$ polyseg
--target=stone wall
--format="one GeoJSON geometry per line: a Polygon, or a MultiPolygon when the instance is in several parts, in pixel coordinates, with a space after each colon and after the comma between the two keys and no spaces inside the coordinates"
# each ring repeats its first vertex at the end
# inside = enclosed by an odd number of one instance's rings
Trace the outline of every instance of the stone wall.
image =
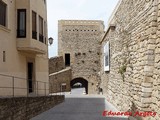
{"type": "Polygon", "coordinates": [[[27,97],[9,98],[0,98],[0,120],[28,120],[37,115],[47,110],[64,101],[64,96],[41,96],[37,97],[27,97]]]}
{"type": "Polygon", "coordinates": [[[53,57],[49,59],[49,74],[57,72],[65,68],[65,66],[64,61],[62,56],[56,56],[58,57],[53,57]]]}
{"type": "Polygon", "coordinates": [[[104,90],[108,100],[114,104],[119,110],[124,111],[133,111],[131,112],[140,111],[148,111],[157,112],[157,115],[154,117],[136,117],[140,119],[151,120],[159,120],[160,106],[160,94],[159,90],[160,84],[159,77],[160,79],[160,72],[159,65],[160,60],[159,53],[160,55],[159,42],[160,44],[159,35],[159,27],[160,21],[159,17],[160,9],[160,2],[157,0],[122,0],[110,23],[116,26],[115,30],[108,29],[108,30],[103,40],[102,45],[102,54],[103,52],[103,47],[108,40],[110,44],[110,69],[109,73],[104,72],[103,67],[103,53],[101,57],[102,62],[101,68],[102,82],[101,84],[104,90]]]}
{"type": "MultiPolygon", "coordinates": [[[[65,60],[65,55],[66,53],[70,54],[70,59],[72,71],[72,80],[78,78],[82,78],[88,81],[89,85],[89,90],[93,90],[93,88],[98,87],[95,85],[99,84],[100,80],[100,78],[98,74],[100,71],[100,46],[99,42],[104,32],[104,28],[103,21],[89,20],[60,20],[58,30],[59,28],[58,38],[59,36],[58,45],[58,49],[59,55],[64,57],[65,60]]],[[[89,93],[95,93],[95,91],[89,91],[89,93]]]]}
{"type": "MultiPolygon", "coordinates": [[[[152,23],[153,29],[149,32],[153,33],[148,42],[148,62],[148,66],[146,68],[146,72],[147,76],[145,80],[148,84],[144,84],[144,86],[148,87],[147,91],[152,91],[151,96],[150,94],[151,98],[149,100],[150,104],[151,102],[150,108],[155,111],[159,114],[160,114],[160,26],[160,1],[157,0],[157,4],[156,1],[153,3],[156,3],[152,5],[154,5],[154,11],[155,11],[152,18],[155,21],[153,22],[152,23]],[[151,74],[148,74],[149,73],[151,74]]],[[[157,115],[156,119],[158,120],[160,119],[160,115],[159,118],[157,115]]]]}
{"type": "Polygon", "coordinates": [[[65,92],[69,92],[71,89],[70,84],[71,78],[72,80],[72,75],[71,68],[68,68],[64,69],[58,72],[50,74],[49,76],[50,86],[50,93],[51,93],[62,92],[60,91],[65,92]],[[62,85],[63,85],[66,84],[66,89],[63,89],[62,91],[62,85]]]}

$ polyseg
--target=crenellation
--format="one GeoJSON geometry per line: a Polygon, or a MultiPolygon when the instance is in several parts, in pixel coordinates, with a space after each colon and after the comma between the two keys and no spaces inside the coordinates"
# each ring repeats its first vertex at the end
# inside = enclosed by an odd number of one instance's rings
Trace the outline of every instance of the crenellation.
{"type": "Polygon", "coordinates": [[[88,25],[86,26],[91,25],[99,25],[97,26],[102,25],[105,23],[103,21],[97,20],[59,20],[59,23],[63,25],[72,25],[70,26],[77,25],[88,25]]]}

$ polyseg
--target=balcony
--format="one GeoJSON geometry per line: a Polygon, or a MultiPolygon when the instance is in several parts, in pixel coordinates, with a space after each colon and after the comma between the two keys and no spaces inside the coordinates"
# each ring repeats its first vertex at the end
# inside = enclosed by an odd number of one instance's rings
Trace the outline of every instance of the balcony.
{"type": "Polygon", "coordinates": [[[32,54],[44,54],[48,52],[48,46],[45,44],[40,42],[40,41],[33,39],[22,38],[18,38],[17,41],[17,50],[19,50],[21,52],[32,54]]]}

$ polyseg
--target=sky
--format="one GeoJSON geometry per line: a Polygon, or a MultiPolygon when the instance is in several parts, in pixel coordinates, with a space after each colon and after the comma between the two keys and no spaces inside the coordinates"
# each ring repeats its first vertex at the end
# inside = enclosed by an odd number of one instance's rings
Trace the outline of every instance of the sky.
{"type": "Polygon", "coordinates": [[[108,20],[112,13],[119,0],[47,0],[47,7],[48,25],[48,37],[52,37],[54,40],[53,44],[50,46],[49,47],[49,57],[52,57],[57,56],[58,48],[58,20],[103,20],[105,25],[106,26],[107,26],[108,20]]]}

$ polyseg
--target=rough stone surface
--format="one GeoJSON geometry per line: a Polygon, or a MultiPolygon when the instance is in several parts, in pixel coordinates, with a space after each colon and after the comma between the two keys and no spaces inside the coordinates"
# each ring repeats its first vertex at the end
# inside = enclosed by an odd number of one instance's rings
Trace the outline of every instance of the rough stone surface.
{"type": "Polygon", "coordinates": [[[9,98],[0,98],[0,120],[28,120],[33,117],[47,110],[64,101],[64,96],[41,96],[37,97],[27,97],[9,98]]]}
{"type": "Polygon", "coordinates": [[[72,80],[72,75],[71,68],[69,67],[65,67],[64,60],[63,61],[63,56],[57,56],[59,57],[54,57],[49,59],[49,70],[50,76],[49,74],[49,79],[50,87],[49,85],[50,91],[50,93],[54,93],[64,91],[62,92],[67,92],[71,90],[70,84],[71,78],[72,80]],[[66,84],[65,90],[64,88],[62,91],[62,83],[63,85],[66,84]]]}
{"type": "Polygon", "coordinates": [[[98,85],[100,81],[100,77],[98,73],[100,72],[100,45],[99,43],[101,38],[104,33],[104,28],[103,21],[89,20],[60,20],[58,26],[59,31],[58,36],[58,49],[59,55],[64,57],[65,58],[66,53],[70,54],[70,63],[72,70],[72,80],[78,78],[82,78],[88,81],[89,94],[90,93],[94,93],[96,92],[96,88],[98,85]]]}
{"type": "Polygon", "coordinates": [[[62,56],[57,56],[59,57],[53,57],[49,59],[49,74],[57,72],[64,69],[65,67],[64,61],[62,56]]]}
{"type": "Polygon", "coordinates": [[[69,92],[71,90],[70,83],[70,82],[72,78],[72,73],[70,68],[65,68],[67,69],[64,69],[60,71],[49,75],[50,87],[50,93],[63,92],[61,91],[65,92],[69,92]],[[62,84],[66,84],[66,88],[64,89],[62,89],[62,84]]]}
{"type": "MultiPolygon", "coordinates": [[[[115,30],[109,30],[106,34],[104,38],[102,43],[101,70],[101,78],[102,82],[101,85],[103,88],[106,95],[110,100],[119,110],[124,111],[130,110],[134,112],[137,111],[152,111],[160,113],[160,103],[159,105],[160,97],[159,87],[160,85],[160,65],[159,67],[160,62],[159,58],[160,54],[159,48],[160,44],[159,38],[160,28],[159,30],[160,20],[159,12],[160,10],[160,4],[159,0],[122,0],[110,23],[116,26],[115,30]],[[103,47],[108,40],[110,44],[110,70],[107,74],[103,69],[104,62],[103,64],[103,47]],[[126,71],[125,69],[121,75],[119,71],[123,66],[126,66],[126,71]]],[[[137,118],[139,119],[151,120],[149,119],[160,120],[159,114],[154,117],[141,117],[137,118]]]]}

